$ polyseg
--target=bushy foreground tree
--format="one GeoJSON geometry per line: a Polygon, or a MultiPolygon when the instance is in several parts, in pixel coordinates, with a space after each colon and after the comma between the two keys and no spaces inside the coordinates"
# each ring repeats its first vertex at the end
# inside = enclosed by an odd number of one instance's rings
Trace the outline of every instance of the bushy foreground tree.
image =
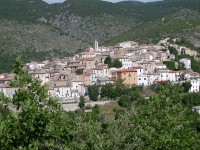
{"type": "Polygon", "coordinates": [[[186,108],[181,102],[181,95],[182,91],[178,85],[164,84],[166,85],[161,85],[160,90],[158,96],[152,98],[144,103],[143,105],[136,109],[136,116],[129,116],[136,121],[134,121],[135,128],[130,129],[130,133],[134,129],[130,137],[133,136],[138,137],[143,143],[137,147],[140,149],[200,149],[199,142],[199,135],[193,125],[193,120],[189,117],[192,113],[190,109],[186,108]]]}
{"type": "MultiPolygon", "coordinates": [[[[41,85],[41,83],[38,79],[32,78],[30,74],[24,68],[23,63],[19,57],[15,61],[14,70],[15,76],[13,81],[11,82],[11,86],[18,88],[14,96],[9,102],[13,104],[17,107],[17,112],[7,114],[7,118],[5,119],[0,118],[0,149],[6,149],[4,150],[13,149],[51,149],[49,148],[57,149],[61,148],[64,144],[70,140],[70,130],[71,126],[74,126],[73,122],[65,113],[61,111],[59,103],[54,99],[48,98],[47,92],[47,88],[45,85],[41,85]]],[[[5,97],[1,99],[1,103],[5,103],[6,98],[5,97]]]]}

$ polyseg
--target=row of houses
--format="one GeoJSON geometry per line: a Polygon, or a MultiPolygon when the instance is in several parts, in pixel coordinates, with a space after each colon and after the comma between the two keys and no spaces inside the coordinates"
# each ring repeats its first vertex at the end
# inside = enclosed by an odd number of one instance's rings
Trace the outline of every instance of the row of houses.
{"type": "MultiPolygon", "coordinates": [[[[180,82],[189,81],[193,84],[190,92],[199,92],[199,74],[191,70],[191,61],[186,58],[180,61],[186,65],[188,70],[180,71],[172,71],[167,68],[163,61],[169,61],[174,60],[175,56],[167,51],[165,46],[157,45],[140,45],[135,42],[131,41],[127,42],[120,43],[112,47],[98,47],[98,42],[95,42],[95,48],[89,48],[71,57],[66,57],[61,59],[55,58],[48,60],[40,62],[31,62],[26,64],[27,69],[32,76],[41,80],[41,84],[45,84],[48,85],[48,92],[49,96],[56,97],[60,99],[64,99],[68,100],[77,99],[82,95],[86,96],[88,93],[86,88],[90,85],[97,84],[99,87],[108,83],[114,83],[117,79],[122,79],[127,86],[136,85],[148,86],[158,82],[170,81],[171,82],[180,82]],[[113,59],[118,59],[122,64],[122,68],[109,68],[107,64],[103,64],[106,57],[110,57],[113,59]]],[[[12,97],[17,89],[9,86],[9,82],[14,78],[13,74],[7,74],[0,74],[0,92],[3,92],[7,97],[12,97]]],[[[191,51],[190,55],[196,56],[198,54],[190,50],[191,51]]],[[[185,52],[190,52],[187,48],[185,52]]]]}

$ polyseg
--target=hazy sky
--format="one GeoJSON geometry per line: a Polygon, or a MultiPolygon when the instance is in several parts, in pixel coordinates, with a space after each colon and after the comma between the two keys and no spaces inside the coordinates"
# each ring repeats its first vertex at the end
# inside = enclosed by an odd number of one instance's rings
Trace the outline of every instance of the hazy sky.
{"type": "MultiPolygon", "coordinates": [[[[66,1],[64,0],[42,0],[48,3],[56,3],[57,1],[57,3],[66,1]]],[[[105,0],[103,1],[114,2],[126,1],[128,0],[126,0],[105,0]]],[[[157,1],[159,0],[137,0],[143,2],[148,2],[157,1]]]]}

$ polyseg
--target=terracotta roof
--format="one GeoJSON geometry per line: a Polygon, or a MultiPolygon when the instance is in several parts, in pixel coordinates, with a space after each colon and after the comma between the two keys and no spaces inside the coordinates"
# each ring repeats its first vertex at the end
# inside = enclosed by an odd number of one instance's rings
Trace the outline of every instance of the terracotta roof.
{"type": "Polygon", "coordinates": [[[168,82],[170,80],[158,80],[157,82],[159,83],[164,82],[168,82]]]}

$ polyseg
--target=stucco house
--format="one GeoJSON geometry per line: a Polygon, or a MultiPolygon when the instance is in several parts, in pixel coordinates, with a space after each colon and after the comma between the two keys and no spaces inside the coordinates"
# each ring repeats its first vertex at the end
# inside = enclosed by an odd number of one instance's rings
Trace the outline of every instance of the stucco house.
{"type": "Polygon", "coordinates": [[[128,68],[130,69],[125,69],[119,70],[116,72],[117,78],[118,79],[122,79],[124,84],[129,85],[137,85],[138,81],[137,70],[132,68],[128,68]]]}

